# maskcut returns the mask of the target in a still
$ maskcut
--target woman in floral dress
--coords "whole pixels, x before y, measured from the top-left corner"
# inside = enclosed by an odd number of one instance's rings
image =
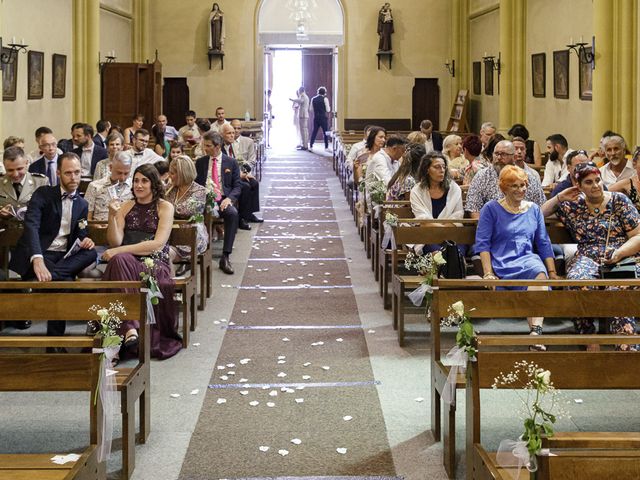
[[[391,201],[408,200],[411,190],[415,185],[415,181],[422,158],[426,152],[423,142],[419,144],[413,143],[407,146],[406,151],[402,158],[401,164],[397,172],[391,178],[387,186],[387,200]]]
[[[629,199],[621,193],[604,191],[600,170],[592,163],[584,163],[576,166],[574,175],[577,185],[565,190],[545,203],[542,208],[545,216],[555,213],[574,237],[578,245],[576,254],[567,266],[567,279],[598,279],[600,264],[615,264],[627,257],[636,257],[640,249],[640,215]],[[636,320],[632,317],[615,317],[610,320],[610,334],[636,334]],[[581,334],[596,334],[593,318],[574,319],[575,330]],[[638,345],[618,345],[616,349],[638,351]],[[588,345],[588,350],[598,350],[598,345]],[[636,264],[636,269],[640,275],[640,264]]]

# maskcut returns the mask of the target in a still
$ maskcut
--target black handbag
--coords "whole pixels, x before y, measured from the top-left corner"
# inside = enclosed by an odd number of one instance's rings
[[[599,276],[603,279],[633,279],[637,278],[636,259],[635,257],[628,257],[615,264],[608,265],[604,264],[599,265]],[[612,211],[609,217],[609,222],[605,246],[605,255],[607,250],[609,241],[613,211]]]
[[[446,263],[440,267],[438,276],[449,279],[463,279],[466,275],[466,264],[465,259],[458,248],[456,242],[448,240],[442,243],[441,252]]]
[[[638,278],[636,265],[637,265],[635,257],[629,257],[615,264],[609,265],[600,265],[599,270],[600,278],[605,279],[633,279]]]

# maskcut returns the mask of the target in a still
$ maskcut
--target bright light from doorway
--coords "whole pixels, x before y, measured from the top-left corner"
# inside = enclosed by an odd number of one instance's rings
[[[302,50],[273,50],[273,84],[271,98],[272,110],[274,117],[270,134],[270,143],[272,148],[293,149],[299,144],[298,135],[294,122],[294,112],[290,98],[297,98],[296,91],[302,84]]]

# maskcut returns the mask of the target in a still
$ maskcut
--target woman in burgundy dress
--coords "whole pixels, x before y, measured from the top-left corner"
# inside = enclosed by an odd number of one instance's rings
[[[133,281],[140,280],[140,272],[149,272],[143,263],[145,256],[155,258],[154,272],[163,296],[154,308],[156,323],[151,325],[151,356],[160,359],[168,358],[176,354],[182,347],[181,338],[178,332],[177,306],[174,300],[174,286],[169,265],[169,249],[168,242],[173,222],[174,208],[172,204],[162,199],[164,188],[157,170],[152,164],[144,164],[136,169],[133,179],[133,191],[134,199],[124,203],[117,209],[110,206],[107,235],[110,248],[103,253],[102,260],[109,261],[102,280],[124,280]],[[123,322],[119,333],[124,336],[123,353],[133,353],[137,348],[139,322]]]

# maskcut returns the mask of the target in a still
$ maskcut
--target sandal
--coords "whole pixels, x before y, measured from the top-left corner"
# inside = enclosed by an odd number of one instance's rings
[[[138,345],[139,341],[139,337],[137,332],[133,331],[133,333],[128,333],[125,337],[122,348],[125,351],[133,352],[137,350]]]
[[[543,332],[542,326],[538,325],[535,325],[530,327],[530,335],[534,336],[538,336],[542,335],[542,330]],[[544,352],[547,351],[546,345],[540,344],[529,345],[529,350],[534,352],[536,351],[540,352]]]

